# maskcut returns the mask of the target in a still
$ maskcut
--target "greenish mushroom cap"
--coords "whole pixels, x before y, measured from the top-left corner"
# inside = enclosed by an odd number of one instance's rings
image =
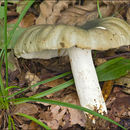
[[[58,56],[59,52],[60,52],[60,55],[66,54],[63,51],[74,46],[85,49],[98,50],[107,50],[113,48],[117,48],[121,46],[130,45],[130,25],[129,25],[124,21],[120,19],[112,17],[107,17],[109,18],[96,19],[98,20],[91,21],[80,27],[65,25],[35,25],[31,27],[30,27],[21,35],[16,44],[14,50],[16,56],[19,57],[28,58],[26,59],[35,58],[44,58],[46,59]],[[44,54],[40,53],[44,52]]]

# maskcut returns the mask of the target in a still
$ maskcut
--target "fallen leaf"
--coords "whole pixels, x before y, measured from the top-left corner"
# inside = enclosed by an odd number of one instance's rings
[[[29,72],[26,72],[25,78],[29,84],[27,85],[31,86],[39,82],[40,80],[38,76],[28,71]],[[39,87],[40,86],[37,86],[32,88],[30,89],[35,93]]]
[[[126,0],[103,0],[103,3],[107,4],[111,4],[115,5],[120,4],[126,4],[124,3],[128,4],[129,2]]]
[[[62,24],[77,25],[82,25],[86,23],[88,21],[93,20],[99,17],[97,16],[99,15],[97,11],[97,10],[88,11],[85,9],[85,5],[83,6],[78,6],[78,9],[76,5],[75,5],[74,7],[70,7],[64,11],[63,11],[61,16],[59,20],[57,22],[58,24]],[[101,6],[100,9],[102,16],[105,17],[110,16],[112,14],[114,7],[111,5],[107,5],[109,6],[103,5],[105,6]],[[77,9],[82,11],[78,11],[79,12],[83,11],[82,12],[82,14],[77,14],[77,10]],[[69,8],[74,8],[73,11],[72,13],[72,9]],[[84,14],[83,12],[84,9]]]
[[[78,124],[83,127],[83,125],[84,127],[86,122],[85,118],[84,113],[78,110],[70,108],[67,108],[70,115],[70,120],[69,118],[70,124],[70,126],[76,124]],[[73,104],[80,105],[79,100],[77,94],[73,92],[74,93],[69,94],[62,98],[61,99],[62,102],[65,102]]]
[[[65,82],[65,80],[63,79],[57,79],[55,80],[44,84],[44,86],[53,87],[54,87],[61,84]]]
[[[104,98],[105,101],[108,99],[112,91],[113,86],[114,82],[114,81],[111,80],[109,81],[104,82],[102,89],[102,94]]]
[[[41,111],[41,114],[39,116],[42,121],[47,123],[48,126],[53,129],[58,129],[60,125],[63,129],[64,128],[72,127],[72,125],[78,124],[83,127],[84,127],[86,122],[84,114],[81,111],[70,108],[63,107],[61,106],[51,105],[47,111],[43,113]],[[71,93],[67,95],[63,95],[65,96],[61,98],[60,96],[58,99],[58,97],[54,99],[53,97],[53,100],[57,100],[63,102],[72,103],[78,105],[79,105],[79,102],[77,94],[75,92],[71,92]]]
[[[98,66],[106,62],[106,59],[104,58],[95,58],[95,65]]]
[[[21,128],[23,129],[21,130],[27,130],[29,125],[27,124],[23,124],[18,126]]]
[[[30,14],[25,15],[21,22],[20,23],[20,27],[25,28],[26,28],[34,24],[35,19],[35,15],[32,14],[32,13],[28,13]]]
[[[52,24],[56,23],[56,21],[60,18],[61,14],[61,12],[67,8],[68,8],[69,4],[72,4],[76,2],[74,1],[69,0],[71,1],[59,1],[57,2],[56,0],[52,1],[49,1],[45,0],[45,1],[41,3],[40,8],[41,12],[40,15],[36,21],[36,24]]]
[[[47,0],[43,2],[40,4],[40,14],[36,21],[36,24],[46,24],[47,22],[47,18],[51,15],[53,10],[53,6],[56,2],[56,0],[52,1],[47,1]]]
[[[130,73],[128,73],[128,74],[116,80],[115,79],[115,84],[118,85],[124,86],[126,87],[122,88],[122,91],[128,94],[130,94]]]
[[[21,103],[23,104],[19,104],[15,106],[13,113],[15,114],[20,113],[24,113],[28,115],[35,115],[38,111],[38,109],[36,105],[28,103]]]
[[[41,130],[40,126],[36,123],[32,121],[31,122],[30,124],[29,124],[27,129],[30,130]]]
[[[88,11],[92,11],[96,9],[97,9],[97,2],[93,0],[89,1],[84,1],[84,2],[83,6],[80,6],[81,9],[84,9]],[[75,6],[78,7],[78,5]]]
[[[68,108],[66,108],[59,106],[51,105],[50,109],[46,112],[43,114],[42,112],[39,116],[41,120],[42,119],[45,123],[46,122],[48,126],[52,129],[58,129],[60,124],[62,121],[63,116],[65,113],[67,109]]]
[[[115,84],[118,85],[126,86],[130,88],[130,73],[128,73],[128,74],[116,80],[115,79]]]

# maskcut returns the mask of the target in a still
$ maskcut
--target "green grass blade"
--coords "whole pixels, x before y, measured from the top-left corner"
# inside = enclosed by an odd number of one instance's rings
[[[117,57],[119,58],[115,58],[106,62],[102,64],[97,67],[96,66],[96,70],[97,72],[101,71],[106,68],[109,67],[109,66],[114,64],[122,60],[123,59],[125,58],[121,57]]]
[[[4,84],[3,83],[1,73],[0,76],[0,92],[3,96],[4,94]],[[1,68],[0,67],[0,69],[1,69]]]
[[[1,73],[0,74],[0,88],[1,96],[5,95],[4,92],[5,94],[4,87],[4,86]],[[0,69],[1,71],[3,60],[3,58],[5,57],[1,56],[0,57],[1,58],[0,65]]]
[[[22,116],[33,121],[38,124],[45,128],[47,130],[51,130],[51,128],[50,128],[46,125],[40,121],[33,117],[25,114],[23,113],[17,113],[17,115]]]
[[[8,119],[8,130],[11,130],[11,116],[9,114]]]
[[[0,19],[3,19],[4,17],[4,7],[0,5]]]
[[[17,92],[12,94],[9,96],[7,96],[7,100],[8,99],[15,96],[16,95],[17,95],[31,88],[33,88],[39,85],[47,83],[55,80],[66,76],[70,74],[71,74],[71,72],[68,72],[61,74],[57,76],[55,76],[46,80],[39,82],[38,83],[23,89]]]
[[[28,10],[35,1],[36,0],[30,0],[27,5],[26,5],[24,9],[21,13],[15,25],[11,31],[10,31],[7,43],[7,48],[12,38],[14,33],[16,30],[16,29],[23,18]],[[0,55],[1,57],[2,53],[3,55],[4,49],[2,49]],[[7,1],[8,0],[6,0],[6,1]]]
[[[99,0],[97,0],[97,7],[98,13],[100,18],[102,18],[102,15],[100,11]]]
[[[72,79],[62,84],[58,85],[57,86],[45,91],[35,95],[31,96],[31,98],[38,98],[43,97],[52,93],[56,92],[65,88],[69,87],[69,86],[74,84],[74,80]]]
[[[16,130],[14,121],[11,116],[11,121],[13,129],[14,130]]]
[[[9,36],[8,40],[8,44],[9,44],[11,40],[16,29],[23,18],[28,10],[35,1],[36,0],[30,0],[27,5],[26,5],[24,9],[21,13],[14,27],[10,33]]]
[[[130,72],[130,59],[118,58],[114,58],[116,59],[113,59],[104,63],[105,64],[102,64],[96,68],[97,73],[99,81],[101,81],[114,80],[119,78],[129,73],[127,72]]]
[[[7,50],[7,0],[5,0],[4,3],[4,50],[5,56],[6,70],[6,86],[8,86],[8,63]]]
[[[22,102],[33,102],[31,101],[36,102],[42,102],[50,104],[58,105],[71,108],[79,110],[90,113],[91,114],[95,116],[97,116],[110,122],[120,127],[125,130],[127,129],[123,127],[123,126],[107,117],[104,116],[98,113],[84,107],[83,107],[76,105],[68,103],[66,103],[58,101],[46,99],[42,99],[32,98],[18,98],[16,99],[12,99],[12,101],[15,101],[14,104],[18,104]]]
[[[6,88],[5,87],[5,91],[8,91],[9,89],[16,88],[21,88],[18,86],[10,86]]]

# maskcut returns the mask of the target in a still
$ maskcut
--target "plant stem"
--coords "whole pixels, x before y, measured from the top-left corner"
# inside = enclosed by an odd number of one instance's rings
[[[101,15],[99,4],[99,0],[97,0],[97,7],[98,13],[100,18],[102,18],[102,13]]]
[[[7,50],[7,0],[5,0],[4,5],[4,44],[5,56],[6,70],[6,87],[8,87],[8,63]]]
[[[7,50],[7,5],[8,1],[6,0],[4,2],[4,51],[5,57],[6,71],[6,87],[8,87],[8,63]],[[9,107],[8,100],[6,98],[8,94],[8,91],[5,91],[4,89],[3,94],[4,98],[3,96],[4,99],[6,108],[8,109]]]

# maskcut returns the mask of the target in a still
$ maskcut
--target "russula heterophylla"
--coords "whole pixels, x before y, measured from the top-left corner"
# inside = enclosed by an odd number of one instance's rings
[[[101,90],[96,73],[91,54],[91,50],[107,50],[113,48],[117,48],[126,45],[130,45],[130,27],[127,23],[120,19],[112,17],[107,17],[109,18],[98,19],[90,22],[80,27],[71,26],[67,25],[36,25],[28,28],[21,36],[18,40],[15,46],[14,50],[16,57],[22,57],[26,59],[38,58],[43,59],[48,59],[54,57],[65,55],[69,55],[72,71],[75,83],[81,106],[94,110],[96,109],[99,113],[103,114],[103,112],[107,112],[106,106],[103,98]]]

